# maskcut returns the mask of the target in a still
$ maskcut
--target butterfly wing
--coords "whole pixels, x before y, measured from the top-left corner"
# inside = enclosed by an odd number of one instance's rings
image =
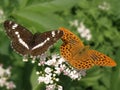
[[[88,53],[90,57],[94,62],[95,65],[102,66],[116,66],[116,62],[112,59],[104,54],[101,53],[95,50],[89,50]]]
[[[77,69],[79,70],[84,69],[88,69],[94,66],[94,65],[103,66],[116,66],[116,63],[109,57],[95,50],[90,50],[88,46],[83,47],[79,47],[79,44],[75,46],[70,46],[70,44],[66,44],[65,46],[64,43],[61,47],[61,54],[71,65],[72,66]]]
[[[61,46],[60,50],[61,54],[71,65],[72,66],[75,68],[80,70],[81,69],[87,69],[93,66],[94,65],[91,59],[84,54],[82,54],[83,52],[82,51],[82,47],[83,49],[84,45],[80,39],[74,34],[67,29],[63,28],[59,28],[60,30],[64,32],[64,33],[61,39],[62,39],[63,43]]]
[[[62,37],[63,44],[61,46],[60,50],[61,54],[71,65],[72,66],[75,68],[80,69],[78,70],[84,69],[88,69],[94,66],[94,65],[105,66],[115,66],[116,64],[111,58],[101,53],[94,50],[90,50],[88,46],[84,46],[81,40],[74,34],[68,30],[64,28],[60,28],[60,30],[64,32],[64,35]]]
[[[70,53],[71,47],[71,46],[72,45],[63,43],[60,48],[60,54],[69,62],[71,60],[72,56],[71,51]]]
[[[60,49],[61,54],[70,65],[79,70],[86,69],[87,69],[91,68],[94,64],[92,60],[90,59],[88,53],[87,55],[85,51],[83,54],[82,50],[79,45],[77,47],[77,45],[74,47],[69,44],[63,44]]]
[[[11,47],[19,54],[25,56],[27,56],[29,52],[30,51],[25,48],[27,47],[23,47],[23,45],[19,43],[19,42],[14,40],[14,41],[11,42]]]
[[[35,34],[33,40],[34,44],[31,50],[31,54],[32,56],[36,56],[40,55],[46,51],[50,46],[54,44],[57,40],[61,38],[63,34],[63,32],[59,30],[52,30],[54,31],[50,31],[40,34]]]
[[[22,52],[24,52],[28,51],[27,52],[29,51],[29,44],[31,40],[31,39],[33,36],[31,32],[29,31],[24,27],[12,21],[7,20],[7,21],[4,22],[4,26],[7,34],[11,39],[12,41],[12,46],[14,50],[23,55],[24,55],[26,54]]]
[[[63,31],[64,34],[63,35],[61,38],[64,43],[70,43],[74,45],[76,45],[78,42],[81,47],[84,46],[84,45],[80,39],[79,40],[79,36],[78,38],[74,33],[70,32],[71,31],[65,28],[61,27],[61,28],[58,29],[62,31]]]
[[[73,54],[72,52],[71,52],[73,56],[72,55],[73,59],[72,58],[71,63],[74,65],[72,66],[76,66],[77,69],[88,69],[95,65],[102,66],[116,66],[116,64],[114,60],[113,60],[109,57],[95,50],[90,50],[86,48],[88,47],[83,47],[86,49],[82,50],[84,49],[80,49],[78,50],[80,51],[76,50],[78,52]]]

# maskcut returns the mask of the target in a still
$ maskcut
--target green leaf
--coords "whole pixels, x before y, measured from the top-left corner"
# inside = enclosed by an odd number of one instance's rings
[[[28,0],[18,0],[20,7],[20,9],[25,7],[27,4]]]
[[[32,85],[32,90],[45,90],[45,84],[43,83],[39,83],[38,80],[38,75],[36,75],[36,68],[34,67],[32,71],[32,72],[31,76],[30,81]]]
[[[30,25],[36,27],[36,30],[40,31],[43,27],[45,31],[46,28],[47,30],[56,29],[61,26],[65,26],[64,25],[63,19],[62,19],[58,16],[54,14],[47,14],[39,13],[31,12],[27,10],[21,10],[23,11],[14,12],[12,15],[18,19],[22,19],[22,21],[27,21],[28,22],[29,20],[32,25]]]
[[[0,53],[5,55],[9,55],[9,50],[10,42],[7,36],[8,35],[4,35],[7,33],[3,32],[0,31],[0,36],[1,34],[0,41],[0,45],[1,49],[0,47]]]
[[[35,89],[39,86],[38,81],[38,75],[36,75],[36,70],[37,69],[33,68],[31,76],[30,81],[32,85],[32,90],[37,90]]]
[[[54,1],[42,3],[34,4],[25,8],[25,9],[33,11],[36,11],[44,13],[45,12],[49,13],[52,12],[59,11],[71,8],[73,6],[78,3],[79,0],[52,0]]]

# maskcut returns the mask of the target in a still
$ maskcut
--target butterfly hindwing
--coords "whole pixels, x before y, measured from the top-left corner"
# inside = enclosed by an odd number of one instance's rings
[[[60,38],[63,34],[63,32],[59,30],[55,30],[51,31],[45,32],[41,34],[37,34],[35,39],[34,40],[34,47],[30,50],[32,50],[31,53],[31,55],[36,56],[34,55],[39,55],[44,52],[52,45],[59,39],[60,39]]]
[[[12,41],[11,43],[12,47],[15,51],[21,55],[26,56],[28,55],[29,51],[29,50],[25,48],[27,47],[22,47],[24,46],[17,41]]]
[[[91,59],[93,60],[95,65],[102,66],[116,66],[116,64],[113,59],[112,59],[104,54],[101,53],[95,50],[89,50],[88,52],[89,54]]]
[[[90,59],[88,54],[87,53],[86,55],[87,51],[82,51],[82,49],[78,46],[76,44],[76,47],[71,46],[71,44],[67,43],[69,44],[63,44],[61,47],[60,51],[62,56],[67,60],[69,64],[72,64],[70,65],[77,69],[88,69],[92,67],[94,65],[92,59],[91,61],[91,57]]]

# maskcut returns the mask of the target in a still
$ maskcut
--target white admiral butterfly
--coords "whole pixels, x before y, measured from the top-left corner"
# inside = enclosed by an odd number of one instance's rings
[[[34,56],[40,56],[42,54],[52,45],[59,39],[60,39],[63,34],[63,32],[59,30],[48,31],[43,33],[35,33],[34,35],[28,30],[24,27],[12,21],[7,20],[7,21],[4,22],[4,26],[7,34],[11,39],[12,42],[11,43],[14,50],[20,54],[24,56],[29,56],[27,55]]]

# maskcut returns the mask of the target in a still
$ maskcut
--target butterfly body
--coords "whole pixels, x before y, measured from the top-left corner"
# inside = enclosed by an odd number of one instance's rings
[[[4,24],[5,30],[8,36],[10,37],[12,46],[15,51],[24,56],[30,55],[31,56],[38,56],[45,52],[45,51],[59,39],[60,39],[63,34],[63,32],[59,30],[48,31],[43,33],[38,33],[32,34],[29,30],[22,26],[12,21],[8,21],[8,20],[4,22]]]
[[[116,63],[109,57],[95,50],[90,49],[89,46],[84,46],[84,45],[80,39],[74,34],[68,30],[64,28],[60,28],[60,30],[64,32],[63,36],[61,38],[63,42],[63,43],[60,48],[61,55],[68,61],[71,65],[72,66],[77,69],[81,70],[82,69],[88,69],[94,66],[94,65],[103,66],[116,66]]]

